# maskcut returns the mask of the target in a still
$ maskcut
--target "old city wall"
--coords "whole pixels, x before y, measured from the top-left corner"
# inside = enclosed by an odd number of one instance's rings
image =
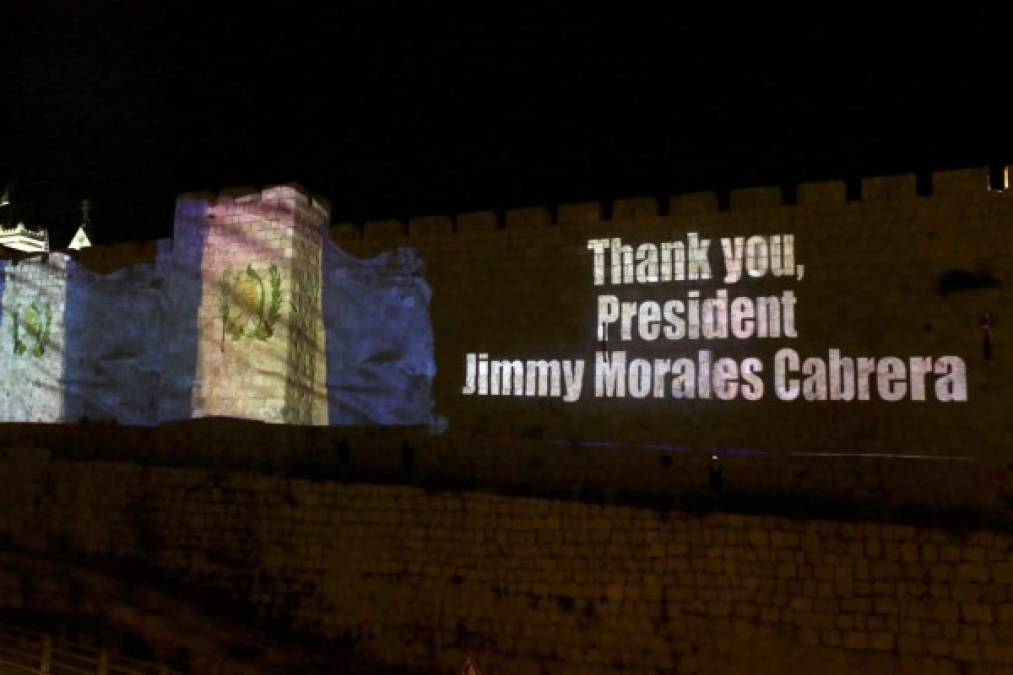
[[[35,259],[26,261],[16,267],[8,266],[0,269],[0,275],[5,276],[3,297],[4,301],[0,307],[0,329],[8,353],[21,354],[29,353],[33,359],[7,359],[0,375],[0,418],[26,420],[47,419],[60,415],[62,402],[47,394],[63,379],[64,367],[62,355],[58,352],[43,349],[38,335],[43,332],[52,339],[61,340],[66,333],[65,318],[60,311],[53,312],[51,307],[64,307],[67,290],[67,267],[65,258],[54,256],[51,260]],[[33,330],[23,330],[21,326],[31,326]]]
[[[293,424],[326,424],[326,401],[324,389],[323,340],[320,299],[321,236],[319,226],[329,220],[328,208],[288,187],[277,187],[232,197],[199,195],[181,197],[177,204],[174,236],[182,240],[173,244],[178,248],[200,248],[200,268],[178,271],[201,277],[200,305],[197,314],[197,370],[193,416],[230,416]],[[270,299],[278,301],[271,336],[250,340],[252,314],[269,312],[256,304],[258,282]],[[233,324],[238,331],[234,349],[220,318],[224,307],[241,318]]]
[[[1009,190],[990,189],[984,168],[933,173],[919,188],[915,175],[868,178],[850,192],[842,181],[798,185],[790,201],[776,187],[734,190],[722,199],[713,193],[679,195],[662,204],[656,199],[635,199],[422,218],[333,225],[331,232],[339,247],[363,259],[401,246],[413,247],[427,268],[437,372],[433,385],[434,409],[446,424],[432,432],[390,429],[365,435],[348,428],[265,427],[259,424],[206,421],[152,428],[4,425],[0,432],[7,446],[43,447],[63,456],[132,458],[158,463],[301,470],[366,480],[491,487],[610,500],[640,493],[682,495],[708,491],[713,452],[720,455],[724,495],[756,495],[769,511],[773,495],[785,501],[801,495],[825,501],[832,512],[842,503],[1008,511],[1010,488],[1009,362],[1002,307],[1008,305],[1013,272],[1009,247],[1013,205]],[[958,355],[967,365],[967,401],[946,402],[927,400],[782,401],[769,393],[759,400],[595,398],[590,372],[580,401],[524,396],[466,396],[466,353],[519,358],[582,357],[590,363],[602,345],[596,336],[595,298],[604,288],[595,286],[588,239],[620,237],[631,244],[679,239],[689,230],[709,239],[767,233],[789,233],[795,236],[796,259],[807,267],[804,279],[748,279],[728,288],[735,294],[775,294],[787,288],[797,294],[797,338],[678,342],[622,342],[615,329],[608,347],[650,356],[686,354],[706,346],[718,354],[770,356],[782,346],[825,358],[830,346],[852,356]],[[154,243],[131,243],[78,251],[74,257],[87,269],[105,273],[158,257]],[[622,299],[681,297],[685,285],[618,287]],[[238,189],[205,198],[224,204],[253,190]],[[706,294],[722,283],[714,279],[692,285]],[[987,354],[982,319],[991,316]]]
[[[233,472],[144,467],[132,463],[54,460],[40,452],[5,453],[0,464],[7,488],[0,492],[0,543],[21,557],[0,573],[0,607],[89,611],[101,606],[87,574],[53,576],[45,571],[63,561],[135,581],[114,615],[128,624],[135,616],[124,608],[144,602],[143,584],[176,583],[197,605],[215,603],[213,616],[228,608],[251,623],[280,628],[353,647],[362,658],[412,669],[452,672],[472,653],[488,673],[774,673],[818,669],[827,673],[1013,673],[1013,540],[1008,533],[946,531],[935,527],[727,514],[694,515],[683,512],[471,493],[435,493],[404,486],[354,485]],[[172,618],[163,609],[149,621],[149,642],[170,654],[174,640],[151,626]]]
[[[441,438],[494,443],[510,439],[549,443],[578,443],[592,449],[610,444],[633,444],[703,452],[856,452],[955,456],[1004,461],[1013,432],[1007,383],[1011,375],[1002,308],[1009,304],[1011,283],[1010,232],[1013,203],[1009,190],[990,190],[984,169],[935,172],[919,192],[915,175],[868,178],[850,196],[843,181],[797,185],[790,205],[777,187],[734,190],[722,201],[713,193],[678,195],[662,206],[657,199],[623,199],[610,204],[589,203],[472,213],[331,227],[339,247],[363,259],[402,246],[412,247],[426,266],[426,280],[432,288],[431,313],[437,372],[433,386],[434,410],[445,422]],[[623,340],[618,322],[609,327],[608,340],[598,338],[597,297],[614,293],[623,303],[686,298],[687,291],[699,291],[703,300],[721,287],[734,296],[772,297],[793,292],[796,337],[707,340]],[[828,363],[829,348],[852,358],[898,356],[910,371],[909,357],[957,356],[966,366],[966,401],[939,402],[931,372],[925,382],[923,400],[915,400],[913,383],[899,401],[884,401],[872,379],[870,400],[780,401],[772,383],[774,354],[786,347]],[[764,394],[756,400],[699,396],[677,400],[666,390],[663,396],[594,396],[596,352],[621,350],[644,359],[695,357],[700,349],[739,361],[751,356],[763,361]],[[711,241],[711,280],[596,286],[589,240],[620,238],[627,245],[685,240],[689,231]],[[468,354],[508,360],[584,359],[586,370],[581,398],[569,403],[560,396],[468,395]],[[720,237],[792,234],[796,261],[805,266],[804,278],[746,278],[734,284],[723,283]],[[156,258],[151,243],[89,248],[74,255],[84,267],[103,272]],[[291,367],[322,374],[315,346],[287,354]],[[319,385],[299,384],[319,398]]]
[[[662,216],[657,199],[629,199],[613,202],[607,217],[600,203],[461,214],[456,217],[372,222],[361,228],[339,224],[333,229],[340,245],[363,257],[395,245],[413,245],[428,265],[438,372],[434,387],[437,410],[448,419],[448,433],[486,438],[507,437],[564,441],[662,443],[699,450],[884,452],[1006,458],[1013,431],[1006,383],[1012,374],[1000,315],[1010,299],[1012,201],[1009,192],[989,190],[984,169],[933,173],[931,196],[919,195],[914,174],[862,180],[860,199],[849,200],[844,181],[798,185],[793,204],[785,204],[780,188],[733,189],[722,210],[714,193],[673,196]],[[615,292],[624,301],[685,297],[687,288],[700,289],[703,298],[723,285],[734,295],[777,295],[791,289],[796,295],[797,338],[695,341],[620,341],[619,324],[611,326],[609,348],[648,358],[686,356],[708,348],[717,356],[761,356],[769,378],[772,354],[783,347],[826,360],[830,347],[850,356],[960,356],[967,366],[967,402],[943,403],[932,399],[887,402],[874,395],[867,401],[784,401],[773,395],[771,382],[760,400],[621,398],[593,397],[589,377],[580,400],[571,404],[556,397],[462,395],[466,382],[466,353],[488,353],[490,359],[586,358],[591,369],[595,352],[603,347],[596,330],[596,295]],[[721,280],[615,287],[594,286],[590,239],[620,237],[625,245],[685,239],[687,231],[710,239],[715,277],[721,277],[719,237],[793,233],[796,261],[806,265],[803,279],[763,278],[726,285]],[[982,319],[991,315],[991,353],[984,353]]]
[[[148,247],[123,246],[85,251],[76,261],[63,252],[12,262],[0,260],[5,282],[0,287],[10,339],[0,340],[2,371],[38,370],[44,356],[65,367],[30,382],[20,377],[3,422],[76,422],[85,419],[140,425],[201,417],[227,417],[296,425],[426,425],[432,420],[430,386],[433,374],[432,331],[428,315],[429,288],[422,276],[422,264],[405,249],[364,262],[346,255],[326,235],[330,207],[293,186],[181,195],[177,203],[172,240],[159,240],[152,261]],[[37,289],[42,278],[67,292],[39,299]],[[32,340],[32,349],[24,348],[18,336]]]
[[[208,419],[157,426],[7,424],[0,426],[5,490],[0,491],[0,544],[24,558],[132,572],[140,579],[166,578],[202,597],[229,597],[239,614],[321,638],[352,642],[369,658],[411,668],[452,669],[470,652],[495,672],[598,672],[781,672],[819,665],[829,672],[1001,672],[1013,662],[1013,579],[1010,567],[1009,370],[1002,318],[1013,279],[1009,250],[1013,205],[1008,192],[988,190],[983,169],[932,174],[932,195],[919,195],[914,176],[866,179],[859,199],[848,199],[843,182],[799,185],[792,205],[775,188],[734,191],[724,201],[709,193],[674,197],[665,210],[652,198],[574,205],[332,227],[338,245],[361,258],[409,245],[427,265],[437,366],[433,397],[445,430],[318,428]],[[537,358],[594,357],[596,294],[588,239],[620,237],[632,244],[674,239],[689,231],[708,237],[791,232],[807,276],[789,285],[798,294],[798,337],[769,344],[710,345],[742,357],[789,344],[804,356],[836,347],[851,355],[959,355],[967,365],[967,402],[583,399],[464,396],[466,353]],[[7,570],[0,578],[7,605],[24,608],[69,607],[82,589]],[[134,244],[84,250],[75,256],[92,270],[109,271],[156,257],[154,245]],[[677,292],[621,288],[624,299],[663,297]],[[959,515],[963,529],[939,529],[946,513]],[[985,352],[981,318],[991,315],[990,354]],[[968,531],[969,511],[996,518]],[[756,288],[775,294],[782,286],[768,280]],[[717,483],[711,452],[721,456]]]

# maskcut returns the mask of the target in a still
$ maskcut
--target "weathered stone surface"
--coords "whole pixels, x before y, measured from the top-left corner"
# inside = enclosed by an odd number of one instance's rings
[[[612,207],[612,219],[618,221],[637,220],[657,216],[659,209],[657,199],[650,197],[642,197],[640,198],[627,198],[615,200]]]
[[[571,224],[594,223],[601,221],[602,207],[599,202],[584,202],[582,203],[562,204],[558,206],[556,219],[558,224],[562,225]]]
[[[796,199],[798,204],[823,204],[844,203],[846,199],[846,185],[844,181],[818,181],[798,184],[796,191]]]
[[[903,542],[960,547],[967,540],[933,528],[849,524],[761,516],[692,515],[627,507],[465,493],[430,493],[418,488],[298,480],[278,476],[146,467],[122,463],[49,460],[43,453],[0,454],[0,478],[13,488],[0,492],[0,539],[37,558],[87,554],[118,562],[117,569],[148,568],[211,593],[227,592],[253,623],[271,621],[331,641],[353,635],[359,652],[389,665],[432,670],[457,668],[465,652],[506,673],[548,659],[605,673],[672,668],[693,652],[716,667],[747,668],[740,647],[744,639],[768,655],[767,667],[850,658],[869,674],[898,672],[905,657],[925,658],[922,670],[946,667],[949,658],[997,666],[1013,659],[1005,646],[1013,619],[1003,582],[984,581],[974,586],[978,600],[941,601],[921,598],[922,570],[867,554]],[[52,586],[49,595],[31,595],[29,576],[0,567],[0,609],[28,605],[67,606],[85,590],[93,606],[112,613],[118,586],[109,586],[98,600],[92,582]],[[978,539],[991,580],[1005,561],[1011,535],[997,532]],[[133,587],[123,602],[138,609],[133,622],[142,625],[143,611],[163,612],[167,605],[142,602],[147,596]],[[820,578],[865,578],[844,595],[823,594]],[[57,485],[74,500],[41,497],[48,485]],[[565,634],[549,643],[537,636]],[[821,546],[805,545],[815,532]],[[953,589],[968,582],[941,581]],[[426,611],[438,600],[440,612]]]

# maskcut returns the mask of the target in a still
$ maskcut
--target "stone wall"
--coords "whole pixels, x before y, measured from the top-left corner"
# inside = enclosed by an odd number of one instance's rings
[[[1009,250],[1013,202],[1010,191],[989,189],[984,168],[936,172],[918,184],[914,175],[867,178],[849,192],[842,180],[798,185],[789,199],[776,188],[735,189],[721,199],[713,193],[527,208],[333,226],[332,233],[342,248],[364,259],[410,245],[432,289],[432,334],[418,340],[435,344],[435,426],[458,444],[516,439],[580,445],[592,453],[609,444],[637,444],[703,452],[852,453],[957,456],[1004,462],[1013,432],[1007,383],[1013,374],[1002,307],[1009,305],[1013,271]],[[716,250],[719,237],[793,233],[797,260],[807,266],[804,280],[762,279],[739,292],[776,295],[788,288],[797,294],[797,338],[776,340],[615,342],[609,347],[649,358],[675,359],[711,349],[714,357],[757,357],[768,364],[776,350],[789,345],[802,356],[826,358],[831,347],[851,357],[958,357],[966,366],[968,401],[945,402],[926,400],[781,401],[769,393],[759,400],[595,398],[590,372],[580,401],[568,403],[554,397],[464,395],[467,353],[520,358],[585,358],[590,369],[601,344],[596,335],[595,299],[602,289],[594,285],[588,239],[619,236],[630,245],[683,238],[689,231],[711,240]],[[103,270],[154,256],[150,245],[122,245],[80,252],[81,263]],[[226,372],[217,361],[235,351],[224,348],[214,300],[206,300],[202,316],[208,372]],[[271,377],[247,384],[232,370],[220,393],[201,398],[207,413],[221,413]],[[174,256],[201,255],[208,233],[229,227],[200,228],[200,213],[193,223],[177,229]],[[285,353],[285,370],[325,369],[318,338]],[[619,288],[624,300],[662,299],[685,291],[685,286]],[[227,203],[268,204],[256,189],[196,198],[195,204]],[[370,389],[357,374],[383,361],[388,350],[377,348],[342,386],[352,392]],[[694,286],[705,295],[721,284],[713,278]],[[412,379],[427,384],[433,373],[413,367]],[[384,324],[359,322],[367,339]],[[274,420],[286,405],[281,394],[270,406]],[[286,392],[306,394],[311,390],[294,381]],[[391,337],[378,334],[375,344],[382,347]],[[256,220],[252,229],[280,220]],[[426,425],[428,414],[411,417]]]
[[[327,422],[323,357],[324,346],[320,290],[320,227],[329,217],[327,208],[291,187],[279,187],[261,191],[245,191],[234,198],[222,195],[213,200],[184,196],[203,205],[204,218],[188,218],[178,222],[175,236],[181,243],[195,238],[184,229],[197,227],[203,232],[201,261],[202,299],[198,314],[198,368],[193,401],[193,416],[227,416],[296,424],[321,424]]]
[[[3,261],[0,301],[7,307],[0,364],[9,380],[2,422],[75,422],[85,419],[116,420],[123,425],[142,425],[198,417],[229,417],[298,425],[357,424],[426,425],[432,421],[432,333],[428,313],[429,296],[421,265],[407,249],[359,263],[328,242],[327,284],[322,269],[328,206],[293,186],[277,186],[261,190],[243,189],[217,195],[183,194],[177,204],[173,240],[159,240],[154,246],[130,245],[86,249],[77,260],[63,253]],[[25,347],[35,330],[45,331],[46,350]],[[328,323],[323,322],[326,287]]]
[[[1011,304],[1013,196],[987,187],[982,169],[933,173],[931,195],[918,194],[914,176],[865,179],[855,200],[840,182],[800,185],[791,204],[775,189],[736,190],[721,201],[712,193],[620,201],[368,223],[331,229],[341,247],[365,258],[409,244],[432,287],[432,333],[420,336],[436,347],[435,409],[446,421],[444,433],[333,430],[202,421],[153,428],[3,425],[0,440],[6,448],[51,448],[59,460],[17,451],[1,464],[0,542],[27,555],[156,571],[211,597],[228,596],[240,611],[327,640],[354,640],[362,653],[391,664],[430,670],[457,669],[469,651],[491,672],[850,672],[1009,673],[1013,595],[1008,528],[941,527],[940,510],[985,512],[1008,525],[1013,489],[1009,382],[1013,373],[1003,309]],[[589,238],[621,236],[629,244],[674,239],[692,231],[710,237],[793,232],[806,278],[790,285],[798,294],[798,337],[789,344],[806,356],[837,347],[854,356],[956,354],[967,364],[968,401],[639,400],[464,396],[465,354],[476,352],[539,358],[593,355],[598,348]],[[179,271],[199,268],[210,226],[177,237],[173,260]],[[312,362],[278,352],[293,381],[322,367],[308,323],[298,325]],[[223,347],[218,302],[202,308],[204,354]],[[284,288],[309,312],[317,300],[299,287],[314,271],[285,267]],[[23,577],[0,576],[8,603],[42,602]],[[229,195],[181,201],[176,213],[200,221]],[[108,269],[148,248],[86,254],[97,268]],[[782,343],[710,346],[740,357],[757,348],[765,359]],[[543,495],[522,498],[437,490],[463,486]],[[288,384],[268,383],[278,411],[294,405]],[[333,479],[420,483],[427,488],[328,482]],[[351,365],[383,363],[385,341]],[[239,473],[256,469],[299,475],[302,479]],[[280,222],[266,218],[245,224],[274,231]],[[429,300],[420,289],[390,302]],[[633,288],[628,299],[651,299],[659,294]],[[167,283],[186,286],[187,274],[174,274]],[[346,388],[361,388],[359,379],[341,376]],[[380,332],[382,316],[368,322],[368,332]],[[303,423],[303,413],[270,419]],[[766,281],[762,291],[777,294],[781,284]],[[179,294],[200,303],[200,288]],[[674,349],[648,345],[650,356]],[[407,382],[432,375],[419,368]]]
[[[462,493],[432,493],[409,487],[341,484],[258,475],[144,467],[126,463],[55,461],[40,453],[6,453],[0,467],[6,490],[0,492],[0,542],[25,554],[107,566],[132,579],[176,579],[192,597],[223,598],[254,621],[329,640],[353,640],[359,653],[379,662],[434,672],[454,672],[471,653],[488,673],[785,673],[1013,673],[1013,538],[1005,531],[961,532],[893,524],[720,514],[702,515],[575,502]],[[44,609],[48,591],[23,575],[0,574],[0,605]]]
[[[291,377],[286,390],[285,408],[289,416],[287,423],[310,425],[328,423],[326,379],[326,340],[322,306],[322,243],[324,227],[330,220],[329,208],[309,199],[294,189],[288,188],[289,198],[293,200],[294,221],[292,229],[291,257],[292,293],[288,316],[287,367]],[[275,194],[284,195],[284,188],[277,188]]]
[[[164,398],[163,381],[174,368],[163,359],[165,345],[179,334],[176,313],[165,288],[169,242],[163,239],[155,264],[141,263],[103,274],[97,273],[74,261],[68,263],[65,316],[65,336],[53,346],[62,352],[64,367],[62,378],[52,388],[63,397],[61,420],[114,419],[125,425],[156,424]]]
[[[666,201],[650,198],[484,212],[334,226],[332,232],[342,247],[362,257],[399,245],[411,245],[425,262],[433,292],[432,313],[436,342],[435,409],[447,419],[447,435],[461,439],[520,438],[584,444],[590,454],[607,443],[639,443],[706,452],[881,453],[1008,459],[1013,430],[1008,383],[1013,376],[1009,337],[1000,315],[1013,298],[1013,259],[1010,254],[1013,197],[1009,191],[989,190],[984,168],[936,172],[919,192],[915,175],[866,178],[850,196],[843,180],[798,185],[790,202],[778,187],[733,190],[722,199],[710,192],[675,196]],[[464,395],[467,353],[488,353],[490,359],[587,358],[589,370],[602,344],[596,333],[596,296],[616,292],[624,302],[684,297],[688,287],[706,296],[725,284],[718,277],[696,283],[595,287],[588,240],[617,237],[634,248],[642,243],[684,240],[689,231],[711,240],[711,263],[720,278],[720,237],[793,233],[797,261],[805,265],[804,279],[766,278],[743,281],[729,287],[733,294],[778,295],[786,289],[796,293],[797,339],[621,341],[614,326],[608,348],[651,359],[695,356],[700,349],[712,350],[714,358],[757,356],[768,366],[763,373],[767,394],[759,400],[597,398],[588,393],[595,382],[586,375],[582,399],[571,404],[556,397]],[[770,361],[783,346],[826,360],[831,347],[853,357],[957,355],[967,366],[967,401],[947,403],[929,399],[886,402],[874,393],[869,400],[782,401],[772,394]],[[990,316],[990,351],[985,352],[983,323]]]
[[[0,313],[0,360],[3,364],[0,374],[0,419],[11,421],[54,422],[63,419],[63,400],[61,385],[64,375],[65,316],[69,257],[58,253],[50,256],[25,260],[16,265],[10,263],[1,271],[6,278],[0,289],[3,293]]]

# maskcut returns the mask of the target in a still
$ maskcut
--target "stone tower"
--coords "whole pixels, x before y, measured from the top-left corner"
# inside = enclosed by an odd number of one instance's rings
[[[321,252],[323,225],[329,221],[329,206],[294,186],[277,186],[258,191],[234,191],[217,195],[185,194],[178,198],[173,247],[173,275],[199,275],[200,285],[191,304],[196,306],[196,354],[190,400],[192,417],[225,416],[291,424],[327,424],[325,341],[321,302]],[[175,367],[179,358],[170,358],[167,367]]]

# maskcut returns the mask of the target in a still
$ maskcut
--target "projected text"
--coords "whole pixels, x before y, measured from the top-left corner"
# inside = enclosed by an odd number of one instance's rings
[[[805,278],[805,266],[797,261],[796,238],[792,233],[723,237],[716,242],[689,231],[684,239],[632,245],[617,237],[589,239],[592,287],[613,286],[595,298],[595,339],[600,348],[590,358],[524,359],[492,356],[482,352],[465,354],[464,396],[554,397],[573,403],[585,392],[596,398],[656,398],[758,401],[770,395],[781,401],[925,401],[958,402],[967,400],[967,367],[960,356],[846,354],[832,346],[815,354],[805,354],[790,346],[779,347],[771,356],[721,354],[720,342],[735,344],[798,339],[799,298],[792,286],[758,294],[738,293],[734,289],[755,280],[796,285]],[[635,290],[624,298],[625,287],[642,288],[665,284],[674,288],[672,296],[661,300],[645,299]],[[671,355],[639,355],[635,348],[672,342]],[[722,283],[712,290],[678,287]],[[704,341],[717,343],[714,349],[699,346]],[[679,344],[688,341],[698,345],[689,350]]]

